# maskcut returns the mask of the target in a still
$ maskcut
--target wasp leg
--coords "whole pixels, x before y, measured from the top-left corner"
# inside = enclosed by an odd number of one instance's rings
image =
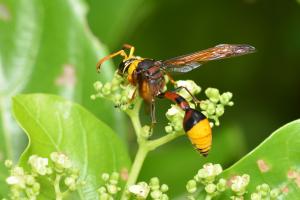
[[[130,52],[128,58],[129,56],[129,58],[133,56],[135,49],[135,47],[131,45],[127,44],[124,44],[123,47],[123,49],[130,49]]]
[[[192,98],[195,104],[200,104],[201,102],[198,98],[193,95],[188,89],[189,88],[183,87],[185,86],[180,86],[176,88],[175,87],[174,91],[177,92],[181,90],[182,89],[186,90]]]
[[[152,131],[154,127],[154,126],[156,123],[155,108],[155,100],[153,99],[152,98],[150,110],[151,116],[151,128],[150,126],[151,130]]]
[[[96,68],[99,73],[100,69],[100,68],[103,63],[109,59],[114,57],[118,55],[120,55],[124,57],[124,59],[127,59],[128,57],[125,51],[123,49],[117,52],[104,57],[105,58],[100,59],[96,65]]]

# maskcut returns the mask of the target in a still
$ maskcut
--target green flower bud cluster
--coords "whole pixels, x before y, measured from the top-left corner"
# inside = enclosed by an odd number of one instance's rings
[[[96,94],[91,95],[91,99],[96,100],[94,99],[101,98],[102,98],[110,100],[118,107],[122,110],[124,111],[128,109],[132,109],[134,104],[130,103],[134,94],[135,96],[135,93],[136,87],[125,83],[126,80],[116,72],[115,72],[114,76],[111,82],[103,83],[99,81],[95,82],[94,84],[94,88],[96,92]]]
[[[104,182],[104,185],[100,187],[97,191],[98,191],[99,197],[100,200],[111,200],[115,199],[118,193],[121,189],[118,185],[119,181],[119,173],[117,172],[112,172],[111,174],[105,173],[103,173],[101,177]]]
[[[148,184],[145,182],[139,182],[138,184],[130,186],[128,190],[128,191],[136,197],[136,199],[142,200],[147,199],[147,198],[150,194],[151,199],[156,200],[168,200],[169,198],[167,194],[165,194],[168,190],[169,189],[167,185],[165,184],[160,185],[160,182],[158,178],[156,177],[150,179],[149,184]]]
[[[167,126],[165,126],[165,129],[166,133],[170,133],[173,134],[184,131],[183,130],[183,126],[182,121],[183,123],[184,114],[185,114],[183,110],[176,105],[172,104],[170,109],[166,112],[166,116],[169,121]]]
[[[231,100],[233,95],[229,92],[227,92],[220,94],[219,90],[214,88],[206,88],[205,93],[208,99],[199,101],[194,100],[192,96],[195,96],[201,92],[201,88],[192,80],[188,80],[184,81],[181,80],[176,82],[176,87],[184,87],[177,93],[184,98],[189,102],[190,107],[195,108],[195,104],[198,104],[200,102],[199,106],[203,114],[208,118],[213,120],[212,126],[214,125],[219,126],[220,124],[219,118],[224,114],[225,110],[225,106],[233,106],[234,103]],[[183,128],[182,123],[184,116],[184,111],[176,105],[173,104],[169,110],[167,111],[166,116],[169,121],[168,125],[165,127],[165,131],[172,134],[179,133],[183,132]],[[191,94],[186,91],[187,88]]]
[[[188,181],[186,185],[187,192],[191,194],[188,198],[191,199],[195,199],[194,194],[196,193],[197,189],[197,184],[200,184],[199,183],[204,186],[204,189],[207,195],[206,196],[207,199],[210,199],[218,195],[225,190],[227,186],[226,185],[227,181],[226,180],[222,178],[218,180],[217,181],[216,177],[223,172],[222,168],[220,164],[216,164],[208,163],[204,165],[203,166],[194,177],[194,178]]]
[[[214,120],[214,123],[217,127],[218,126],[220,125],[219,118],[220,117],[224,114],[225,110],[225,106],[233,106],[234,104],[231,100],[233,95],[232,94],[231,92],[226,92],[222,94],[220,94],[219,90],[215,88],[207,88],[205,91],[205,93],[208,98],[207,100],[201,101],[200,106],[201,109],[203,114],[210,119]]]
[[[246,187],[247,187],[250,181],[250,176],[247,174],[245,174],[241,176],[234,176],[231,180],[231,185],[230,187],[234,194],[235,195],[231,196],[231,199],[236,200],[242,200],[245,193],[247,193]]]
[[[56,178],[60,177],[61,182],[62,180],[64,184],[67,188],[67,191],[74,191],[78,189],[81,186],[85,184],[85,181],[83,181],[79,180],[79,170],[73,166],[73,165],[70,159],[64,153],[58,152],[54,152],[50,154],[50,158],[52,162],[52,168],[55,174]],[[61,185],[60,181],[56,181],[58,182],[54,182],[54,184],[59,185]]]
[[[276,189],[271,189],[269,185],[265,183],[264,184],[258,185],[256,188],[256,192],[252,193],[251,196],[251,200],[274,200],[279,199],[281,195],[281,191],[279,189],[275,188]]]
[[[10,187],[10,199],[36,199],[40,192],[40,184],[37,180],[43,180],[40,178],[43,178],[50,181],[54,188],[55,188],[56,196],[62,195],[62,192],[60,191],[61,181],[64,181],[64,186],[68,189],[64,192],[72,191],[76,190],[83,182],[79,181],[79,171],[73,167],[71,162],[69,158],[65,155],[57,152],[53,152],[50,156],[50,163],[48,158],[38,157],[40,156],[34,155],[30,156],[28,160],[28,165],[30,166],[29,171],[25,171],[22,167],[13,165],[12,161],[5,161],[5,165],[10,171],[10,176],[5,180]]]
[[[193,100],[193,97],[186,91],[188,90],[192,95],[196,95],[200,93],[201,91],[201,87],[196,84],[193,80],[188,80],[182,81],[184,80],[182,80],[176,81],[176,87],[183,87],[187,89],[182,89],[177,93],[189,102]]]
[[[25,199],[36,199],[40,192],[40,185],[37,181],[36,179],[37,177],[31,173],[27,173],[22,167],[12,165],[12,161],[7,161],[5,162],[6,166],[10,169],[10,175],[7,179],[6,177],[6,182],[10,187],[10,199],[14,200]],[[9,166],[7,163],[11,163]]]
[[[167,126],[165,126],[165,131],[168,133],[174,134],[178,133],[183,132],[183,124],[182,124],[184,116],[184,111],[176,105],[172,104],[170,109],[166,112],[166,116],[169,121]],[[193,98],[186,90],[187,89],[188,89],[191,94],[194,95],[198,94],[201,92],[201,88],[194,81],[190,80],[185,80],[187,81],[179,80],[181,81],[176,81],[176,87],[182,87],[186,88],[186,89],[182,89],[177,93],[180,95],[184,98],[189,102],[190,107],[195,108],[194,102],[192,102]]]

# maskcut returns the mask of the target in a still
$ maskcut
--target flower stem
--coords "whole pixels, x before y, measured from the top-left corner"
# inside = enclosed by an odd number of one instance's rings
[[[169,134],[162,137],[158,139],[152,140],[147,140],[146,138],[142,137],[142,131],[143,131],[140,120],[139,115],[139,111],[142,103],[141,99],[138,99],[135,105],[134,109],[126,111],[133,125],[135,133],[137,138],[138,146],[138,150],[135,159],[131,168],[127,182],[122,194],[121,199],[122,200],[126,200],[129,198],[127,194],[128,188],[132,185],[136,183],[139,174],[141,170],[143,164],[146,157],[149,152],[164,144],[169,142],[174,139],[184,134],[184,131],[173,134]]]
[[[186,134],[182,131],[174,134],[168,134],[164,136],[157,139],[148,141],[147,144],[148,147],[151,151],[156,149],[158,147],[164,144],[169,142],[174,139],[180,136]]]
[[[62,200],[63,198],[63,196],[60,190],[60,183],[61,175],[57,174],[55,178],[54,185],[55,192],[56,196],[56,200]]]
[[[134,162],[131,168],[129,176],[125,187],[122,195],[121,200],[124,200],[128,199],[128,198],[126,193],[128,189],[131,185],[135,184],[139,174],[144,161],[149,151],[149,149],[143,144],[139,146]]]

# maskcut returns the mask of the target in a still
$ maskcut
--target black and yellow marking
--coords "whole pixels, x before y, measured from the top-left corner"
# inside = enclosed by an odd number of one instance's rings
[[[212,139],[212,132],[209,121],[208,120],[202,113],[196,110],[189,108],[186,112],[184,119],[183,124],[184,129],[191,142],[195,147],[203,156],[207,156],[210,149],[211,149]]]

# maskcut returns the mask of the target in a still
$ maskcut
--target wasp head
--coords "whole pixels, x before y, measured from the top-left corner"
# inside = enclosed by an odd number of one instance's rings
[[[129,59],[124,60],[119,64],[118,73],[119,75],[123,75],[128,73],[129,66],[136,60],[138,59],[136,58],[131,58]]]

